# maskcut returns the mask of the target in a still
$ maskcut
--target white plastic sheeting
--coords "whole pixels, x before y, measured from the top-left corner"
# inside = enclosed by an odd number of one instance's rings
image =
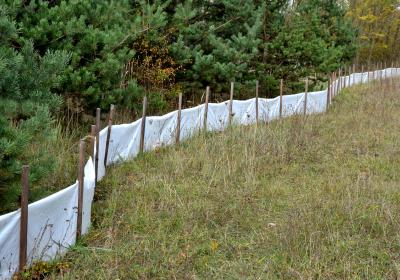
[[[49,260],[64,253],[69,247],[75,243],[78,196],[78,182],[50,196],[29,205],[28,240],[28,265],[37,260]],[[0,216],[0,279],[9,279],[18,269],[20,210]],[[139,151],[141,119],[129,124],[113,125],[111,134],[107,165],[134,158]],[[177,110],[163,116],[147,117],[145,129],[145,151],[150,151],[157,147],[174,144],[177,121]],[[181,140],[185,140],[203,128],[205,104],[196,107],[182,110],[181,119]],[[83,233],[86,233],[90,225],[91,209],[95,185],[95,170],[91,159],[89,159],[85,167],[84,188]],[[229,124],[229,101],[220,103],[210,103],[208,108],[207,131],[223,131]],[[249,125],[256,122],[256,98],[243,101],[233,100],[233,124]],[[357,73],[341,78],[341,82],[350,85],[362,83],[382,77],[400,76],[400,68],[389,68],[389,69],[366,73]],[[294,94],[282,97],[282,112],[284,117],[296,114],[304,113],[304,107],[305,93]],[[280,97],[272,99],[259,98],[259,121],[269,121],[279,118]],[[307,96],[307,114],[320,113],[326,111],[327,90],[316,92],[310,92]],[[100,179],[105,176],[104,158],[105,142],[107,135],[107,127],[100,132],[98,178]],[[339,80],[332,85],[337,88]]]
[[[74,184],[50,196],[29,205],[28,210],[29,214],[28,227],[28,262],[31,263],[35,260],[50,260],[66,251],[69,247],[75,243],[75,239],[77,222],[77,211],[78,183]],[[0,217],[0,279],[8,279],[18,269],[19,257],[19,242],[20,210],[1,216]],[[84,203],[82,233],[86,233],[90,225],[91,205],[94,193],[94,167],[90,158],[85,167]]]

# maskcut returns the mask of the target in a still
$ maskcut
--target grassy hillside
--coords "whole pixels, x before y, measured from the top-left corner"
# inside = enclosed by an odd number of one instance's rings
[[[235,127],[223,133],[200,136],[184,143],[178,148],[173,147],[146,154],[133,161],[110,169],[107,177],[98,186],[94,212],[94,228],[65,258],[70,267],[63,279],[394,279],[400,276],[400,92],[383,92],[376,83],[370,87],[362,86],[345,91],[337,98],[327,114],[293,118],[255,127]]]

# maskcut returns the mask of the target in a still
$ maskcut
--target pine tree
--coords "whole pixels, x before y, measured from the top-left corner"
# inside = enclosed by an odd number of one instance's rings
[[[144,0],[137,1],[123,0],[118,1],[104,0],[91,1],[81,0],[62,0],[56,1],[32,0],[22,4],[18,10],[18,26],[23,33],[20,35],[33,41],[36,49],[40,54],[44,54],[48,49],[69,51],[72,55],[71,62],[66,70],[61,93],[66,97],[81,99],[84,109],[90,109],[100,106],[107,109],[111,103],[132,106],[142,91],[137,85],[135,80],[128,81],[129,87],[121,86],[123,71],[127,63],[134,58],[135,53],[133,47],[135,40],[144,36],[148,38],[158,37],[160,29],[164,27],[166,23],[164,9],[169,1],[157,1],[153,5]]]
[[[333,0],[304,0],[289,9],[286,14],[284,22],[276,36],[266,43],[267,55],[264,66],[271,74],[270,82],[274,81],[276,93],[278,85],[277,79],[284,78],[287,84],[286,93],[294,93],[303,90],[304,86],[299,80],[316,73],[317,81],[326,81],[327,74],[339,68],[342,64],[347,63],[353,59],[356,53],[355,39],[356,35],[355,29],[345,17],[345,8]]]
[[[69,56],[66,52],[54,51],[48,51],[43,57],[36,53],[31,42],[19,38],[13,13],[13,9],[0,5],[0,44],[0,172],[0,212],[14,209],[18,202],[17,199],[20,192],[19,177],[22,164],[27,163],[33,163],[30,178],[31,182],[36,182],[51,171],[55,164],[54,159],[43,150],[41,143],[52,141],[54,133],[52,124],[53,120],[50,112],[59,109],[62,100],[51,91],[61,83],[61,73],[69,61]],[[21,46],[20,51],[14,50],[13,45]],[[35,149],[35,154],[30,153],[31,149]]]
[[[254,79],[254,71],[253,64],[259,54],[258,47],[261,42],[259,38],[262,25],[262,18],[266,5],[257,5],[256,1],[225,0],[217,1],[205,1],[187,0],[177,5],[172,23],[176,31],[174,35],[176,39],[171,45],[171,51],[177,61],[183,65],[184,70],[177,74],[177,78],[186,88],[195,89],[202,89],[207,85],[212,86],[214,91],[220,91],[226,88],[231,80],[245,80]]]

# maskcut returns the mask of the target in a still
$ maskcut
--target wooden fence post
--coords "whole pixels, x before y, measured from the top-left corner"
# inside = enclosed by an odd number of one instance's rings
[[[382,79],[382,70],[381,72],[382,68],[382,64],[381,66],[382,62],[379,62],[377,67],[378,69],[377,70],[379,71],[378,78],[380,82]]]
[[[361,80],[360,84],[361,84],[365,83],[363,82],[364,72],[364,64],[362,64],[361,69],[361,74],[362,72],[361,76]]]
[[[385,60],[384,65],[384,79],[387,79],[387,63]]]
[[[90,140],[90,152],[93,163],[95,162],[95,145],[96,129],[96,125],[91,125]]]
[[[229,111],[229,126],[233,125],[232,124],[233,112],[233,102],[234,86],[234,82],[231,82],[230,94]]]
[[[282,105],[283,99],[283,88],[284,84],[283,83],[283,79],[281,79],[280,82],[280,98],[279,113],[279,117],[282,118],[283,114],[283,103]]]
[[[327,93],[326,106],[326,110],[327,112],[330,104],[330,78],[329,76],[328,83]]]
[[[387,82],[388,82],[387,79],[387,63],[386,61],[381,63],[383,63],[383,69],[382,73],[383,79],[382,77],[383,81],[383,90],[384,92],[388,90],[387,85],[388,87]]]
[[[353,72],[352,70],[353,74],[353,86],[355,84],[355,80],[356,66],[357,65],[353,64]]]
[[[179,96],[178,112],[177,119],[176,133],[175,135],[176,139],[175,140],[176,145],[179,145],[180,141],[181,123],[181,119],[182,101],[182,91],[181,93],[180,91]]]
[[[345,68],[340,68],[340,91],[342,91],[344,87],[344,74],[345,74],[343,69]]]
[[[375,65],[373,64],[371,65],[370,66],[370,70],[369,68],[370,73],[369,82],[375,81],[374,80],[374,69]]]
[[[336,83],[335,88],[335,95],[338,95],[339,93],[339,74],[337,70],[335,73],[335,82],[336,80],[335,85]]]
[[[380,64],[379,62],[376,67],[378,69],[376,70],[380,72],[378,74],[377,72],[377,77],[376,77],[379,81],[380,79],[381,74],[380,76],[381,72],[379,70],[381,69]]]
[[[203,128],[206,133],[207,130],[208,114],[208,107],[210,91],[210,87],[208,85],[206,88],[205,105],[204,111],[203,124]]]
[[[77,223],[76,240],[77,240],[81,237],[82,233],[82,227],[83,205],[84,183],[84,170],[85,148],[85,142],[82,138],[80,141],[79,148],[79,156],[78,177],[78,204]]]
[[[144,96],[143,101],[142,117],[141,124],[140,141],[140,153],[143,153],[144,151],[145,130],[146,120],[147,102],[147,96]]]
[[[393,71],[394,67],[394,63],[392,61],[391,65],[390,78],[391,78],[390,81],[391,86],[390,86],[393,91],[394,89],[394,76]]]
[[[340,89],[344,89],[346,86],[346,67],[343,67],[342,78],[342,84],[340,88]]]
[[[340,78],[339,75],[339,70],[336,70],[335,73],[335,80],[336,82],[335,89],[336,87],[335,91],[337,95],[339,92],[339,84],[338,86]]]
[[[373,80],[377,80],[377,74],[378,64],[377,63],[375,64],[374,62],[373,69]]]
[[[345,83],[346,81],[346,67],[343,67],[342,78],[342,89],[345,89],[346,85]]]
[[[26,265],[27,261],[27,244],[28,222],[28,211],[29,189],[29,165],[23,165],[22,170],[21,182],[22,184],[22,190],[20,204],[20,227],[19,262],[19,270],[22,271]]]
[[[332,100],[334,96],[335,92],[334,83],[333,83],[335,80],[335,73],[331,73],[330,77],[331,75],[330,81],[331,81],[329,99],[329,104],[332,104]]]
[[[259,81],[256,81],[256,93],[255,102],[256,118],[256,123],[258,126],[259,118],[259,99],[258,101],[259,95]]]
[[[380,68],[380,63],[376,63],[376,72],[378,72]],[[375,79],[379,80],[379,78],[380,74],[378,73],[376,73],[376,75]]]
[[[336,78],[336,72],[337,71],[333,72],[332,77],[332,98],[336,96],[337,85]]]
[[[307,113],[307,106],[308,90],[308,76],[305,81],[305,89],[304,102],[304,106],[303,111],[305,117]]]
[[[341,68],[339,68],[339,72],[338,83],[338,94],[341,90]]]
[[[383,85],[385,89],[383,90],[387,90],[387,62],[385,62],[387,61],[383,62],[383,69],[384,69],[382,74],[383,76]]]
[[[97,185],[98,177],[98,171],[99,153],[99,139],[100,141],[99,135],[101,127],[100,126],[100,115],[101,113],[100,108],[97,108],[96,111],[96,145],[95,164],[95,182]]]
[[[351,84],[351,73],[352,75],[351,70],[351,66],[349,66],[349,80],[348,85],[350,88]]]
[[[368,83],[369,83],[374,80],[374,75],[373,77],[374,73],[373,75],[374,71],[373,73],[374,66],[373,64],[371,65],[370,63],[368,73]]]
[[[110,137],[111,137],[111,133],[113,122],[114,112],[115,106],[113,105],[111,105],[109,114],[108,125],[107,135],[106,142],[104,160],[104,167],[108,166],[107,165],[108,156]]]

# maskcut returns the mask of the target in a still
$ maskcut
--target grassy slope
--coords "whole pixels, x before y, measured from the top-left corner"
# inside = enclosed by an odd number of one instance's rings
[[[328,114],[303,118],[297,117],[257,127],[238,127],[224,133],[195,138],[176,148],[170,148],[146,154],[134,161],[110,169],[108,176],[98,187],[94,215],[94,228],[87,237],[66,256],[71,268],[63,279],[224,279],[393,279],[400,276],[400,130],[400,100],[398,92],[382,94],[378,88],[359,87],[343,93],[336,99]]]

